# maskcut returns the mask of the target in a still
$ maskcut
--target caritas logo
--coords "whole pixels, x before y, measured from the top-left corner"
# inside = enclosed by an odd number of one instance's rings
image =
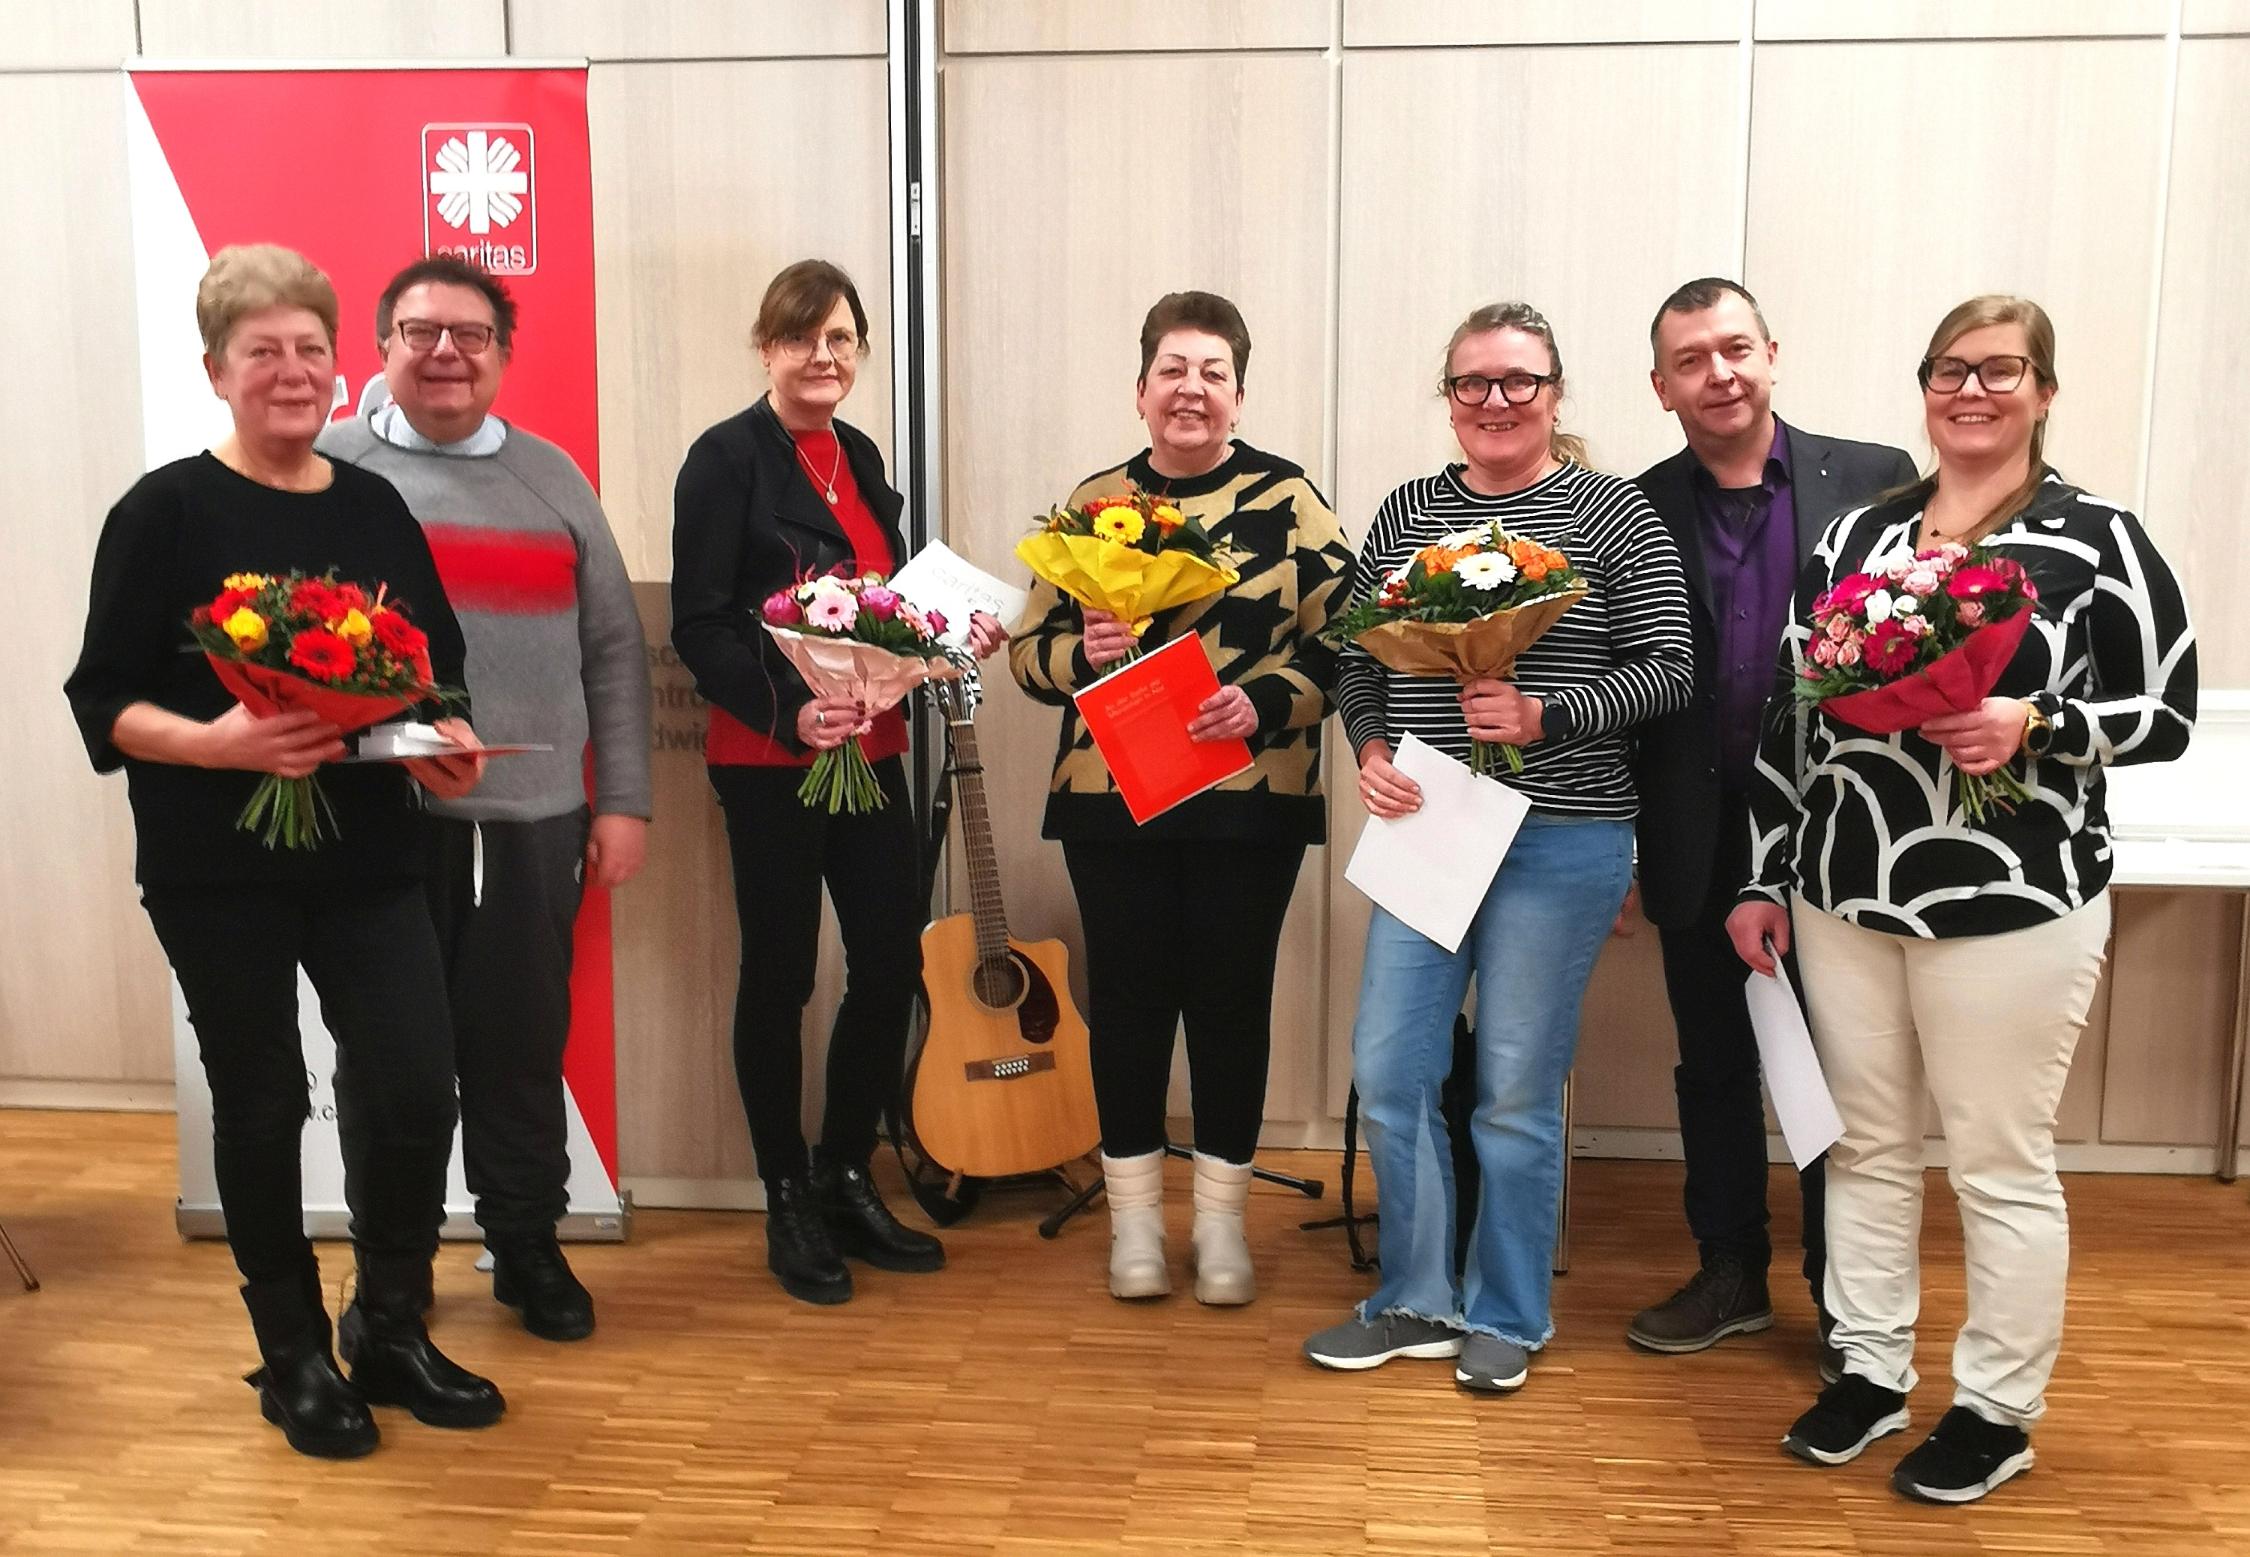
[[[533,133],[528,124],[437,124],[424,126],[422,137],[422,178],[426,253],[453,255],[473,261],[497,275],[529,274],[537,268],[536,179]]]

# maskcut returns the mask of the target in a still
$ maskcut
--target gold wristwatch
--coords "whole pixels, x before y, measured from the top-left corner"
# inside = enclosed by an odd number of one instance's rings
[[[2051,746],[2054,734],[2054,723],[2046,711],[2035,701],[2027,704],[2022,744],[2024,751],[2034,758],[2043,757]]]

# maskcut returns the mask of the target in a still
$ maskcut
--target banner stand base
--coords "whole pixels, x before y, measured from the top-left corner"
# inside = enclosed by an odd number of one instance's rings
[[[630,1192],[621,1194],[619,1211],[569,1211],[557,1224],[557,1236],[563,1242],[623,1242],[629,1240],[633,1206]],[[225,1235],[223,1215],[217,1206],[191,1206],[183,1202],[176,1203],[175,1224],[182,1239],[221,1239]],[[306,1236],[319,1242],[348,1240],[349,1213],[341,1210],[309,1210],[304,1217]],[[440,1238],[450,1241],[478,1241],[482,1234],[471,1214],[452,1210],[441,1225]]]

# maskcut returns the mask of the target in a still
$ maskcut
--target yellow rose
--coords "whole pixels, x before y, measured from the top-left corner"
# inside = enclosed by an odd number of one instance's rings
[[[267,640],[268,630],[266,620],[247,607],[240,607],[221,624],[222,629],[241,651],[252,652],[264,645]]]
[[[330,630],[346,641],[356,646],[367,643],[373,634],[370,619],[359,610],[349,609],[339,620],[329,624]]]
[[[1168,533],[1180,527],[1185,521],[1185,514],[1173,505],[1162,504],[1155,507],[1151,516],[1161,532]]]
[[[1094,518],[1094,529],[1096,534],[1105,538],[1129,544],[1137,542],[1142,536],[1145,526],[1142,517],[1131,508],[1113,507],[1103,511]]]

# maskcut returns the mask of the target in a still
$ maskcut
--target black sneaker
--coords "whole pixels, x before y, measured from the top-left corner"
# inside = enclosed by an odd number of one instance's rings
[[[1891,1480],[1895,1490],[1911,1500],[1945,1504],[1972,1503],[2034,1464],[2034,1454],[2025,1431],[2018,1426],[1993,1423],[1968,1407],[1956,1405],[1946,1412],[1928,1437],[1901,1461]]]
[[[1904,1394],[1884,1388],[1858,1374],[1847,1373],[1839,1382],[1824,1389],[1813,1406],[1798,1419],[1781,1442],[1783,1449],[1793,1455],[1812,1464],[1831,1466],[1847,1464],[1877,1439],[1903,1429],[1909,1421]]]
[[[1706,1262],[1689,1281],[1666,1301],[1638,1312],[1628,1327],[1627,1338],[1634,1345],[1659,1353],[1682,1354],[1701,1351],[1729,1336],[1767,1330],[1775,1322],[1764,1276],[1729,1257],[1717,1256]]]

